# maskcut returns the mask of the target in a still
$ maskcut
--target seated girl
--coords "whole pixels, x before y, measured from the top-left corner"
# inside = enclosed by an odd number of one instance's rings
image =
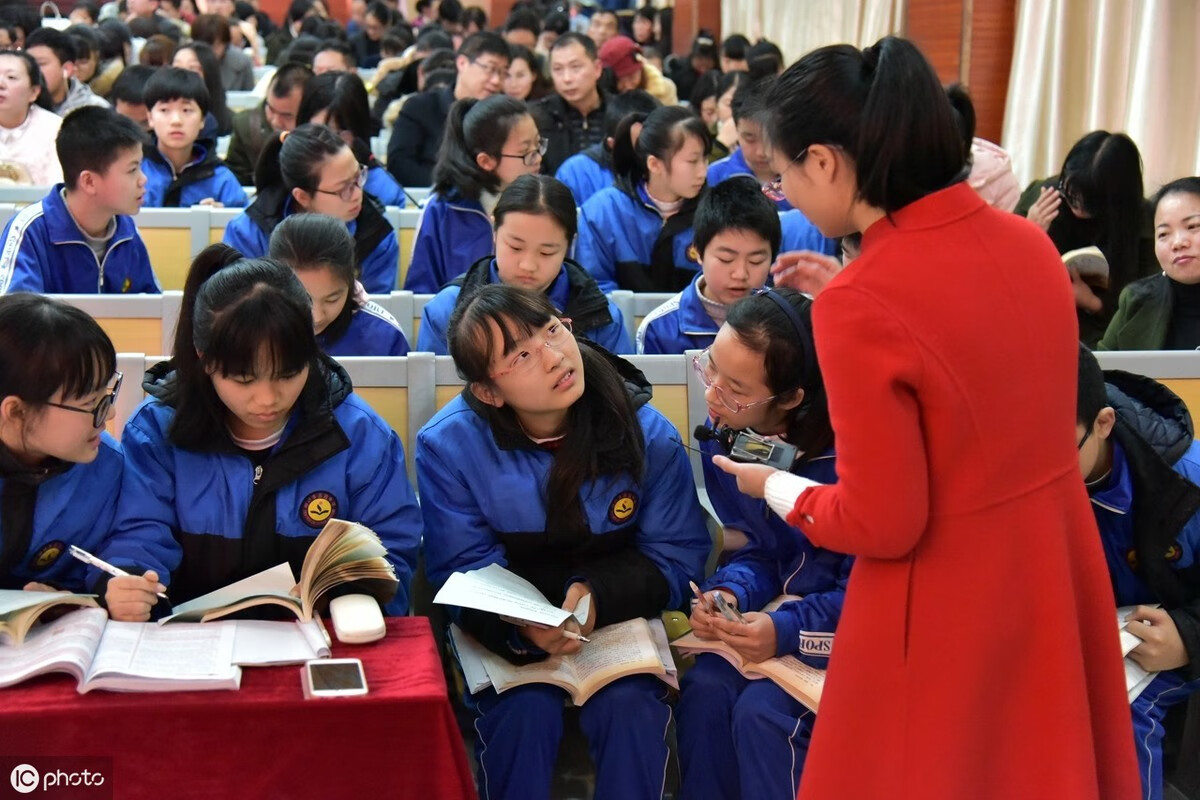
[[[250,259],[267,254],[270,234],[282,220],[294,213],[309,212],[327,214],[343,221],[354,237],[359,279],[368,292],[375,294],[388,293],[396,288],[399,259],[399,248],[395,231],[384,215],[384,207],[363,190],[367,177],[350,146],[329,129],[320,125],[306,124],[269,140],[260,156],[255,173],[256,197],[247,209],[228,223],[222,240]]]
[[[452,314],[448,349],[468,387],[420,430],[417,447],[418,481],[426,527],[425,561],[431,584],[441,586],[451,574],[499,564],[533,582],[550,601],[571,610],[590,593],[590,612],[585,624],[565,623],[573,634],[682,606],[688,597],[688,582],[701,576],[709,544],[687,455],[671,422],[647,404],[651,391],[642,374],[625,361],[576,338],[545,295],[501,284],[482,287]],[[565,691],[551,685],[535,683],[498,694],[489,688],[463,698],[474,712],[481,795],[486,799],[548,797],[563,724]],[[665,684],[648,674],[619,679],[588,699],[578,716],[597,769],[595,798],[660,798],[669,754],[666,739],[671,714]],[[450,612],[457,624],[489,650],[516,664],[590,646],[564,635],[565,628],[541,629],[509,624],[493,614],[455,608]]]
[[[707,596],[720,592],[728,603],[744,612],[745,623],[729,623],[705,604],[695,603],[691,617],[693,632],[701,638],[722,640],[750,662],[791,654],[813,667],[827,667],[853,558],[818,548],[768,509],[766,502],[740,493],[734,478],[703,458],[705,485],[717,516],[725,527],[726,538],[747,541],[702,586]],[[836,482],[832,430],[813,342],[809,301],[791,289],[766,290],[734,304],[711,347],[696,359],[714,432],[749,431],[798,449],[791,472],[824,483]],[[790,800],[795,797],[815,715],[770,680],[747,680],[718,654],[701,654],[684,678],[678,716],[678,735],[682,773],[682,798],[761,798],[765,800]],[[728,454],[720,435],[700,445],[708,454]],[[780,595],[795,596],[769,612],[759,610]]]
[[[699,197],[705,186],[709,134],[702,121],[690,110],[676,105],[628,115],[617,128],[612,156],[616,184],[595,194],[582,206],[577,260],[589,270],[606,293],[618,288],[641,292],[674,292],[685,288],[695,277],[700,265],[688,252],[692,241],[692,223]]]
[[[267,259],[244,259],[225,245],[213,245],[199,253],[188,275],[172,358],[148,371],[144,387],[149,397],[128,421],[123,434],[126,468],[113,534],[99,555],[112,564],[146,575],[111,578],[103,590],[113,619],[142,621],[156,613],[155,583],[168,586],[171,603],[186,601],[287,561],[297,576],[310,545],[330,517],[359,522],[378,534],[401,585],[385,609],[398,616],[408,611],[408,590],[421,533],[420,511],[406,475],[403,446],[389,424],[353,393],[348,374],[318,349],[308,295],[289,267]]]
[[[354,269],[355,257],[353,239],[341,221],[327,215],[307,213],[292,215],[279,224],[271,235],[268,257],[291,267],[309,295],[315,332],[321,349],[329,356],[403,356],[409,351],[408,342],[395,318],[385,309],[367,298],[355,280]]]
[[[0,589],[84,591],[99,574],[68,554],[69,544],[95,553],[109,533],[121,484],[123,460],[119,445],[103,428],[114,415],[113,405],[121,384],[113,344],[93,319],[84,312],[45,296],[18,292],[0,297],[0,535]]]
[[[404,288],[419,293],[436,293],[476,261],[492,253],[492,227],[490,218],[501,192],[519,176],[538,173],[546,144],[524,103],[502,94],[480,101],[465,98],[451,105],[433,176],[433,194],[422,212]]]
[[[570,318],[573,332],[578,336],[584,336],[614,353],[631,353],[632,346],[621,312],[600,290],[590,273],[567,256],[576,234],[577,216],[572,193],[562,182],[548,176],[526,175],[518,178],[503,192],[493,214],[495,226],[495,255],[480,259],[464,274],[443,289],[424,307],[418,337],[418,351],[447,355],[447,325],[452,312],[478,288],[487,284],[501,283],[545,293],[561,315]]]

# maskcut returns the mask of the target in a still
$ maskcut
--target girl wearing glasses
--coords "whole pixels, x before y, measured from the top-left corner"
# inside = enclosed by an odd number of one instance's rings
[[[306,213],[289,216],[271,233],[269,257],[291,267],[309,295],[315,332],[321,349],[329,356],[401,356],[409,353],[409,345],[399,324],[387,310],[365,297],[354,275],[354,241],[342,221],[323,214]]]
[[[431,583],[439,587],[452,573],[500,564],[531,581],[553,602],[572,610],[584,595],[592,596],[587,624],[545,630],[511,625],[493,614],[452,608],[454,622],[490,650],[513,663],[527,663],[589,647],[563,631],[586,634],[599,627],[684,606],[690,580],[699,580],[710,545],[688,460],[674,427],[647,403],[651,387],[633,366],[575,337],[545,295],[505,285],[488,285],[458,307],[451,318],[449,350],[468,387],[433,417],[417,436],[418,481],[426,527],[425,562]],[[549,797],[563,720],[564,691],[544,683],[497,693],[489,687],[463,699],[475,711],[481,794],[486,799]],[[671,714],[665,684],[648,675],[635,675],[611,683],[581,706],[579,720],[597,766],[596,798],[660,798],[668,755],[665,738]]]
[[[396,288],[399,252],[395,231],[384,215],[384,207],[364,189],[368,170],[360,165],[350,145],[324,125],[306,124],[269,141],[261,154],[255,173],[256,197],[247,209],[228,223],[222,239],[249,259],[267,254],[270,234],[281,221],[292,214],[306,211],[327,214],[343,221],[354,237],[358,276],[365,289],[372,294],[388,293]]]
[[[492,216],[501,192],[519,176],[538,173],[547,144],[524,103],[502,94],[483,100],[463,99],[451,105],[434,173],[433,194],[422,213],[404,288],[418,293],[435,293],[477,261],[492,253]]]
[[[406,474],[403,447],[389,425],[356,395],[344,370],[317,348],[308,294],[289,268],[270,259],[245,259],[225,245],[212,245],[197,256],[187,278],[172,360],[153,366],[143,385],[149,397],[127,422],[122,439],[127,465],[113,534],[98,556],[133,573],[147,570],[168,586],[171,602],[186,601],[287,561],[297,576],[311,542],[331,517],[361,522],[380,536],[401,585],[394,598],[379,598],[390,615],[408,611],[408,589],[421,532],[420,512]],[[112,618],[136,621],[165,612],[162,602],[156,609],[155,578],[145,575],[109,578],[105,593]]]
[[[725,641],[749,663],[792,654],[813,668],[827,668],[853,558],[817,547],[770,510],[765,502],[740,493],[734,478],[703,458],[705,486],[729,543],[746,542],[701,586],[707,596],[718,593],[744,613],[745,623],[729,623],[706,602],[693,605],[690,624],[697,637]],[[712,345],[692,362],[703,383],[712,430],[749,431],[792,444],[800,452],[790,472],[823,483],[836,482],[833,440],[824,388],[812,341],[810,301],[789,288],[750,296],[733,304]],[[682,777],[681,796],[691,798],[733,798],[794,800],[815,715],[770,680],[748,680],[719,655],[702,653],[683,679],[678,731]],[[719,442],[713,438],[700,444],[709,456],[727,453]],[[796,596],[768,612],[759,610],[782,594]]]
[[[500,283],[544,293],[562,314],[572,319],[572,330],[614,353],[630,353],[633,349],[621,312],[600,290],[591,274],[567,256],[576,234],[577,214],[572,193],[563,183],[549,176],[523,175],[505,189],[493,213],[495,224],[495,255],[478,259],[465,274],[453,280],[424,307],[418,337],[417,350],[447,355],[447,324],[453,310],[481,286]]]
[[[581,228],[576,257],[594,275],[605,293],[619,288],[642,292],[672,292],[682,290],[695,278],[699,265],[689,253],[692,242],[692,221],[706,178],[709,133],[701,119],[689,109],[674,106],[629,115],[619,124],[613,146],[613,168],[616,184],[587,199],[580,212]]]
[[[856,557],[798,798],[1126,798],[1140,795],[1128,705],[1114,627],[1112,590],[1092,512],[1080,485],[1074,428],[1078,340],[1070,280],[1045,232],[1015,215],[991,208],[969,187],[962,143],[945,90],[921,52],[907,40],[889,37],[862,51],[846,44],[815,49],[786,70],[768,91],[766,125],[783,194],[828,237],[862,231],[862,254],[829,281],[813,303],[813,324],[838,451],[838,483],[828,486],[765,465],[713,461],[737,475],[740,490],[762,497],[814,546]]]
[[[119,445],[104,429],[120,386],[113,344],[93,319],[82,311],[42,295],[19,293],[0,297],[0,538],[0,589],[88,591],[90,582],[99,574],[67,554],[68,544],[93,552],[99,550],[110,529],[121,483],[123,460]]]

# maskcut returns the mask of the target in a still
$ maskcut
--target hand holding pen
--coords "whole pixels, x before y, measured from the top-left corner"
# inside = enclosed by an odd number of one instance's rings
[[[166,600],[166,587],[161,584],[155,571],[148,571],[141,577],[135,576],[98,558],[90,553],[72,545],[69,549],[70,554],[77,559],[112,576],[106,587],[105,602],[111,618],[118,621],[149,621],[150,611],[159,598]]]

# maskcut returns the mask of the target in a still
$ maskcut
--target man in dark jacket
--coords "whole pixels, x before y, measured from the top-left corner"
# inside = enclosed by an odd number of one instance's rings
[[[553,175],[567,158],[603,141],[606,97],[598,85],[603,70],[595,43],[588,37],[574,32],[559,37],[551,49],[549,59],[555,92],[532,105],[531,109],[542,136],[548,140],[548,147],[542,161],[542,173]]]
[[[232,135],[225,162],[244,187],[254,185],[254,174],[259,155],[270,137],[284,131],[290,131],[296,127],[297,114],[305,85],[313,73],[306,65],[292,63],[285,65],[276,71],[268,87],[267,96],[260,106],[242,111],[234,116]]]
[[[479,32],[465,39],[456,56],[457,79],[453,88],[442,88],[417,94],[405,101],[393,128],[388,147],[387,168],[403,187],[424,187],[432,185],[432,175],[450,107],[457,100],[471,98],[481,100],[501,92],[510,61],[508,44],[497,33]]]

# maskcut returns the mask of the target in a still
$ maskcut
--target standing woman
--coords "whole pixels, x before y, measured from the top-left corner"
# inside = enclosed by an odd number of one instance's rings
[[[1073,427],[1078,345],[1071,284],[1051,243],[1034,225],[988,207],[967,184],[963,148],[943,89],[928,62],[910,42],[892,36],[863,51],[844,44],[814,50],[788,69],[768,93],[766,122],[782,192],[829,237],[863,231],[862,255],[830,281],[814,302],[814,333],[838,446],[838,484],[824,486],[784,472],[717,459],[748,494],[762,496],[815,546],[856,557],[799,797],[812,798],[1129,798],[1139,791],[1109,580],[1093,516],[1080,484]],[[804,266],[778,281],[803,290]]]

